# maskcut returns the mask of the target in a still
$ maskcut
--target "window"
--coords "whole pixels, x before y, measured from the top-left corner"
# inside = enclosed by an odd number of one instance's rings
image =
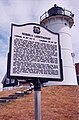
[[[10,79],[7,78],[6,80],[6,84],[10,84]]]
[[[14,84],[15,83],[15,79],[11,79],[11,83]]]

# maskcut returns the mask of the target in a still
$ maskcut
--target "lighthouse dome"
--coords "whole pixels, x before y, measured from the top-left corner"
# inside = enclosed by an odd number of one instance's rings
[[[58,7],[55,3],[54,7],[52,7],[52,8],[48,10],[48,15],[50,16],[52,16],[55,15],[53,16],[58,15],[63,15],[64,13],[64,9],[62,7]]]

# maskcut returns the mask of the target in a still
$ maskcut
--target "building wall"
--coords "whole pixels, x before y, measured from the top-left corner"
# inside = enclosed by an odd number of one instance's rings
[[[6,78],[3,84],[3,87],[9,87],[13,86],[13,87],[18,85],[18,80],[16,79],[10,79]]]
[[[79,63],[76,63],[75,66],[77,79],[78,84],[79,86]]]

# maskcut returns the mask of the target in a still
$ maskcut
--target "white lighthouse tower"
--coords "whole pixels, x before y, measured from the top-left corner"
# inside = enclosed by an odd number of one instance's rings
[[[61,56],[63,64],[63,81],[61,82],[52,82],[53,85],[77,85],[77,81],[76,76],[75,67],[73,61],[73,54],[74,56],[72,49],[72,42],[71,40],[70,27],[71,29],[74,23],[74,14],[68,10],[66,10],[61,7],[58,7],[55,3],[54,7],[53,7],[43,14],[40,18],[40,24],[53,32],[58,33],[59,33],[60,38],[61,52]]]

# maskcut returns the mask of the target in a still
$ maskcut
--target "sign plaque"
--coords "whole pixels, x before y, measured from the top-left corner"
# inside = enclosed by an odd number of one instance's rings
[[[8,62],[9,66],[8,72],[10,77],[23,78],[23,79],[30,78],[48,79],[48,81],[62,81],[62,66],[61,57],[60,48],[59,35],[58,33],[54,33],[41,26],[38,24],[32,23],[28,23],[30,24],[18,25],[12,24],[11,29],[11,36],[10,45],[9,58]]]

